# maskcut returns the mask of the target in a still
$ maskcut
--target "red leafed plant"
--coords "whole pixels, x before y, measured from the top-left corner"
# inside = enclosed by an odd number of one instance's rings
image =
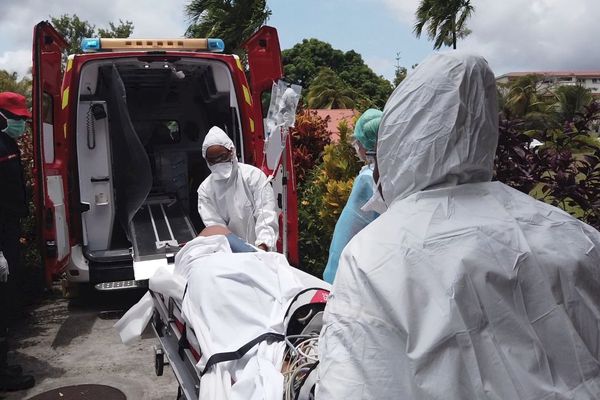
[[[520,119],[510,119],[501,117],[499,142],[496,158],[495,178],[538,199],[561,208],[594,227],[600,230],[600,140],[596,131],[600,118],[600,102],[593,102],[568,120],[549,128],[526,130],[527,121]]]
[[[299,183],[303,183],[308,172],[322,161],[323,151],[326,145],[330,143],[330,133],[327,129],[328,118],[324,119],[319,116],[316,111],[304,110],[298,113],[296,117],[295,127],[290,130],[292,137],[293,159],[296,178]]]

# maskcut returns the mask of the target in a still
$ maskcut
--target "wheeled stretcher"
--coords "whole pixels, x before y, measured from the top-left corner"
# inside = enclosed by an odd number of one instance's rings
[[[179,384],[178,399],[196,399],[259,398],[267,400],[311,399],[318,361],[318,340],[330,285],[290,266],[282,254],[258,251],[234,238],[218,235],[207,237],[198,237],[190,241],[177,253],[173,264],[159,267],[148,282],[149,292],[122,317],[115,326],[125,344],[134,342],[150,322],[160,343],[155,349],[156,375],[162,375],[166,363],[170,365]]]
[[[151,323],[161,347],[155,348],[155,371],[158,377],[163,374],[165,363],[170,365],[179,384],[177,399],[199,399],[200,382],[202,374],[218,363],[242,358],[248,350],[262,341],[285,341],[286,349],[283,365],[284,381],[284,399],[311,399],[313,395],[318,357],[316,344],[322,325],[322,318],[329,291],[321,288],[309,288],[298,293],[290,304],[285,317],[286,335],[266,334],[256,338],[240,348],[229,352],[212,355],[202,372],[197,368],[202,352],[194,331],[182,316],[181,305],[174,299],[150,290],[154,307]]]

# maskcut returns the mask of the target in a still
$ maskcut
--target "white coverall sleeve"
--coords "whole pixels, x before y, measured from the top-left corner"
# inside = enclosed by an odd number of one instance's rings
[[[198,192],[198,211],[201,218],[203,222],[206,227],[215,225],[219,225],[227,227],[227,224],[218,212],[216,206],[213,202],[211,198],[208,194],[204,185],[200,185]]]
[[[254,211],[256,241],[254,245],[266,244],[270,250],[275,250],[279,232],[278,214],[273,190],[271,185],[267,180],[266,175],[258,169],[254,171],[251,187],[253,193],[255,206]]]
[[[318,368],[318,380],[316,391],[316,400],[335,399],[396,399],[409,398],[400,389],[408,383],[401,382],[407,374],[398,373],[408,368],[408,363],[403,351],[405,346],[401,340],[407,336],[385,318],[382,311],[385,307],[375,301],[377,297],[369,284],[370,277],[364,271],[357,267],[357,262],[347,249],[342,254],[340,265],[325,311],[324,322],[319,341],[320,362]],[[396,353],[396,356],[390,356],[390,352]],[[384,342],[386,347],[380,346]]]

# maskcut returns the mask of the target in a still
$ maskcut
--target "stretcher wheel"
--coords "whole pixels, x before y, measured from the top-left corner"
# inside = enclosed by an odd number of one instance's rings
[[[162,350],[156,350],[155,355],[155,372],[157,376],[162,376],[163,374],[165,362],[164,361],[164,354]]]

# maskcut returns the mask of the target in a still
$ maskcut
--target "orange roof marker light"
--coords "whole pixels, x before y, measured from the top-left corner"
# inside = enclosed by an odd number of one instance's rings
[[[224,44],[223,40],[215,38],[202,38],[204,39],[192,38],[164,39],[134,39],[128,38],[124,39],[110,38],[84,38],[81,43],[81,48],[84,53],[110,51],[157,51],[166,50],[195,51],[224,52]]]

